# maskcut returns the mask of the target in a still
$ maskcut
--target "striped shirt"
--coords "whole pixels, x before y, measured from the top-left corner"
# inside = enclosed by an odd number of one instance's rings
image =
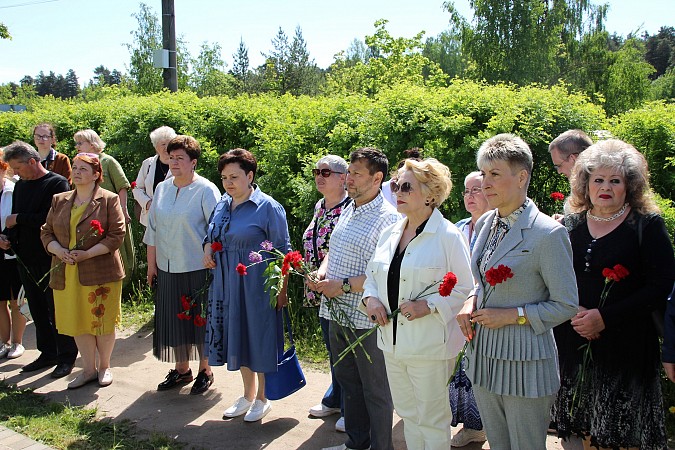
[[[343,211],[331,237],[326,279],[341,279],[365,275],[368,261],[374,252],[382,230],[397,221],[401,218],[392,205],[385,201],[381,192],[371,202],[357,207],[353,201]],[[358,329],[369,329],[374,325],[358,308],[362,293],[344,293],[337,298],[329,300],[322,298],[319,314],[322,318],[336,321],[342,325]]]

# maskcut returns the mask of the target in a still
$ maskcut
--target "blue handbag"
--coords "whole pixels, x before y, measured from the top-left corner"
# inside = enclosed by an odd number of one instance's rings
[[[293,340],[290,316],[286,308],[283,308],[282,322],[284,322],[289,335],[290,345],[289,349],[285,351],[284,327],[279,327],[277,335],[278,349],[278,363],[276,372],[265,373],[265,396],[271,400],[278,400],[288,396],[300,389],[306,385],[306,380],[298,360]]]

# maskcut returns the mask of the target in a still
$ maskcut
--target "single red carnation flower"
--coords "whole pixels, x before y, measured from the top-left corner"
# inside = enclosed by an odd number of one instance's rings
[[[618,264],[613,267],[614,272],[616,275],[618,279],[615,281],[618,281],[622,279],[627,277],[630,273],[627,268],[626,268],[620,264]]]
[[[211,244],[211,248],[214,253],[217,252],[219,252],[223,250],[223,246],[221,242],[216,241]]]
[[[493,267],[486,271],[485,278],[488,283],[492,286],[502,283],[508,279],[513,277],[513,273],[510,267],[500,264],[497,268]]]
[[[614,270],[610,268],[605,268],[601,271],[603,276],[606,280],[607,283],[611,280],[615,281],[619,281],[620,279]]]
[[[196,315],[194,318],[194,322],[193,320],[195,326],[205,326],[206,322],[206,319],[200,315]]]
[[[236,267],[236,269],[235,269],[240,276],[248,275],[247,274],[247,267],[241,263],[239,263]]]
[[[137,184],[134,180],[130,185],[131,189],[135,189],[137,185]]]
[[[187,295],[182,295],[180,300],[183,310],[189,310],[191,307],[191,301],[190,297],[186,296]]]
[[[190,320],[190,316],[184,312],[180,312],[182,313],[178,313],[177,316],[180,320]]]
[[[456,275],[452,272],[448,272],[444,277],[442,282],[439,286],[439,294],[444,297],[449,296],[457,283],[457,279]]]
[[[91,229],[95,230],[95,232],[101,235],[104,231],[100,222],[100,221],[94,219],[94,220],[91,221],[90,224]]]
[[[290,270],[291,265],[287,262],[285,260],[282,264],[281,272],[283,276],[286,276]]]
[[[563,194],[559,192],[552,192],[549,197],[556,201],[563,201],[565,197],[564,194]]]

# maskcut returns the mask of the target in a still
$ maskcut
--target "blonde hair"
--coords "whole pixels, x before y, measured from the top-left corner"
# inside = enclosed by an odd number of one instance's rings
[[[399,178],[405,171],[411,171],[420,184],[422,192],[425,196],[431,196],[432,200],[430,204],[431,207],[437,207],[443,203],[448,197],[452,188],[451,174],[449,168],[434,158],[427,158],[420,161],[412,159],[406,159],[403,166],[398,171]]]
[[[74,139],[77,140],[78,138],[83,139],[93,146],[98,152],[102,152],[105,148],[106,144],[94,130],[90,129],[86,129],[75,132]]]
[[[623,176],[626,187],[626,202],[640,214],[659,213],[660,210],[656,204],[649,183],[648,164],[644,156],[631,145],[618,139],[609,139],[593,144],[580,154],[573,168],[570,181],[572,189],[572,194],[569,201],[570,211],[576,213],[592,209],[593,205],[589,195],[589,184],[592,173],[597,169],[604,168],[616,170]]]

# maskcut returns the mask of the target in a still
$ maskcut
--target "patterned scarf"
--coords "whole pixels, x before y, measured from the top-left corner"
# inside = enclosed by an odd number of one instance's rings
[[[497,210],[493,221],[491,225],[489,237],[478,260],[478,265],[483,276],[489,268],[488,265],[492,256],[500,243],[525,209],[529,203],[529,199],[526,198],[525,202],[521,206],[506,217],[502,219],[499,215],[499,211]]]

